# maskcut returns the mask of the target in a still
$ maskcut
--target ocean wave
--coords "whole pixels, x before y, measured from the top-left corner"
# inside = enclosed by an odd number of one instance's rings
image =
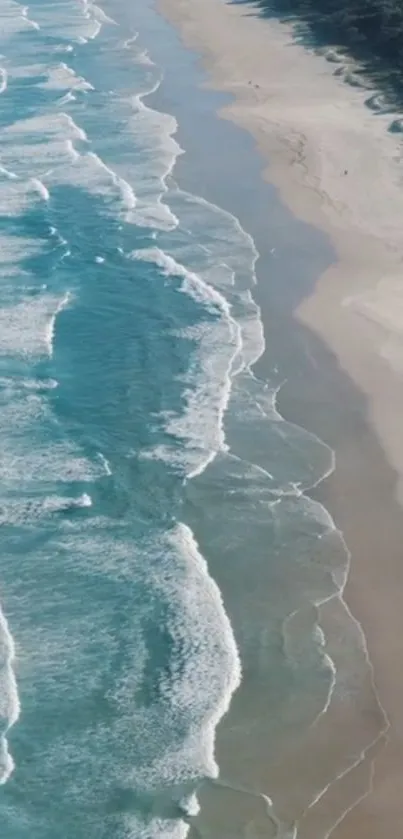
[[[0,314],[0,360],[5,374],[0,382],[2,453],[0,460],[0,522],[10,541],[32,539],[32,530],[41,534],[41,543],[52,537],[44,572],[37,565],[33,585],[43,603],[47,603],[46,587],[37,584],[56,572],[57,583],[49,612],[57,610],[63,580],[61,556],[67,556],[70,580],[85,567],[85,579],[99,577],[132,586],[135,599],[137,573],[154,609],[161,602],[166,613],[165,630],[171,641],[167,652],[168,670],[163,671],[151,704],[133,701],[133,686],[137,679],[142,693],[152,692],[147,662],[141,662],[142,646],[154,655],[145,627],[149,618],[138,599],[132,622],[122,668],[105,699],[117,712],[117,730],[101,732],[117,757],[112,769],[110,756],[101,769],[109,788],[111,772],[122,787],[132,780],[152,797],[157,810],[195,811],[194,789],[199,778],[218,775],[214,755],[214,731],[239,681],[239,662],[231,628],[215,585],[189,528],[181,524],[137,542],[133,558],[133,538],[108,539],[107,525],[101,530],[92,515],[92,484],[113,474],[108,452],[91,458],[64,435],[63,423],[54,422],[51,392],[54,386],[53,342],[59,313],[71,303],[71,294],[52,272],[49,290],[42,278],[31,275],[30,257],[45,254],[48,243],[12,235],[5,237],[0,268],[6,277]],[[84,97],[77,96],[77,109],[69,94],[89,91],[88,83],[63,63],[56,67],[30,66],[24,55],[19,79],[29,78],[30,90],[38,88],[38,111],[33,117],[28,110],[3,129],[0,151],[4,172],[0,198],[6,216],[31,224],[29,213],[47,229],[54,238],[67,245],[58,213],[58,186],[76,187],[100,198],[115,220],[166,231],[174,230],[178,220],[163,199],[167,191],[166,180],[181,150],[173,136],[178,128],[175,119],[144,106],[141,95],[128,98],[123,107],[129,116],[125,129],[130,144],[134,133],[139,154],[126,173],[93,146],[91,133],[79,124],[79,105]],[[161,270],[180,280],[182,291],[202,305],[213,322],[206,321],[202,342],[205,360],[195,358],[195,368],[204,366],[210,390],[219,375],[225,384],[231,359],[227,357],[228,332],[233,332],[231,354],[236,353],[238,334],[223,296],[162,251]],[[71,686],[73,691],[81,653],[85,662],[88,632],[74,634],[78,621],[57,621],[50,638],[55,660],[47,658],[45,646],[33,643],[34,634],[46,636],[46,619],[25,636],[24,625],[30,618],[19,613],[18,631],[26,657],[35,671],[35,684],[45,668],[66,674],[65,633],[71,631],[66,658],[74,651]],[[50,5],[38,3],[36,10],[42,38],[70,39],[82,43],[97,36],[103,23],[112,23],[94,3]],[[225,355],[210,372],[211,343],[224,346]],[[194,405],[190,375],[188,403],[196,418],[203,404]],[[29,577],[32,554],[24,554],[24,585]],[[63,104],[50,102],[52,92],[67,91]],[[101,607],[91,619],[91,634],[100,622]],[[10,384],[9,368],[17,370],[22,380]],[[4,751],[4,779],[13,768]],[[178,718],[185,722],[185,737],[178,737]],[[34,369],[45,371],[45,377],[36,383]],[[139,53],[139,62],[152,64],[144,53]],[[146,742],[150,750],[151,760],[143,759]],[[155,749],[155,730],[160,734],[159,748]],[[85,690],[94,675],[90,668]],[[141,757],[136,778],[136,755]],[[87,620],[87,606],[83,613],[83,626]],[[7,726],[17,718],[9,714]],[[93,784],[91,771],[85,782]],[[138,629],[139,643],[132,643]],[[87,527],[79,528],[84,516]],[[121,751],[126,740],[127,754]]]
[[[176,120],[172,117],[149,108],[144,104],[143,99],[157,88],[160,83],[159,79],[142,93],[127,99],[112,100],[110,104],[111,117],[116,121],[119,127],[120,145],[126,137],[128,144],[135,140],[136,156],[126,154],[122,160],[118,158],[113,163],[102,153],[102,149],[89,152],[86,160],[79,160],[81,168],[88,167],[90,160],[110,176],[111,180],[120,190],[125,208],[123,220],[134,225],[168,231],[176,228],[177,220],[169,205],[163,200],[167,191],[166,180],[172,169],[178,156],[182,151],[173,136],[177,129]],[[68,173],[70,182],[77,183],[78,167]],[[90,178],[85,188],[91,189]]]
[[[49,357],[51,357],[53,353],[53,343],[57,316],[68,306],[71,301],[72,297],[71,293],[67,291],[58,301],[56,306],[46,325],[45,338],[46,345]]]
[[[11,491],[21,491],[29,489],[38,489],[41,485],[79,482],[80,483],[90,483],[97,479],[101,473],[100,467],[78,453],[72,445],[65,443],[55,443],[51,445],[38,444],[35,451],[30,451],[28,437],[25,447],[22,442],[17,446],[17,441],[13,441],[13,451],[4,455],[0,463],[0,476],[4,489]]]
[[[177,158],[183,151],[174,137],[178,127],[176,119],[171,115],[159,112],[147,106],[143,100],[150,94],[154,92],[160,84],[159,80],[149,92],[132,97],[132,112],[128,117],[127,130],[133,133],[140,153],[140,163],[130,166],[130,172],[135,184],[138,205],[132,221],[141,226],[169,230],[177,226],[178,221],[167,203],[162,202],[167,191],[166,180],[174,168]]]
[[[138,802],[142,799],[152,804],[152,811],[163,818],[176,809],[175,818],[188,807],[195,806],[194,795],[200,779],[217,777],[218,769],[214,757],[214,738],[217,724],[228,708],[230,700],[240,681],[240,663],[230,623],[226,615],[218,587],[211,577],[190,528],[179,521],[167,530],[158,529],[134,543],[122,533],[117,541],[108,532],[100,533],[90,521],[85,531],[64,531],[57,540],[57,553],[68,555],[70,571],[80,579],[88,573],[92,581],[106,578],[127,592],[129,606],[127,643],[106,697],[112,711],[111,726],[99,731],[98,735],[104,743],[113,786],[125,790]],[[96,597],[88,602],[86,618],[98,625],[103,618]],[[105,775],[104,759],[95,771]],[[85,632],[77,637],[77,643],[83,646]],[[81,651],[75,647],[76,662]]]
[[[178,250],[172,251],[174,255],[183,253],[186,257],[187,264],[194,264],[197,272],[204,280],[224,295],[231,307],[233,316],[238,322],[242,336],[242,351],[239,356],[240,369],[253,366],[263,353],[265,348],[263,325],[259,306],[253,299],[252,290],[256,284],[256,265],[259,255],[252,237],[244,231],[236,217],[201,198],[186,192],[173,185],[169,193],[169,202],[190,237],[190,241],[187,245],[182,242]]]
[[[61,183],[65,182],[69,171],[68,165],[74,163],[80,156],[73,143],[78,141],[85,142],[86,138],[85,132],[75,123],[70,115],[61,113],[46,115],[40,115],[26,119],[17,120],[2,130],[1,157],[3,165],[21,180],[31,181],[36,178],[42,181],[46,186],[51,182]]]
[[[132,252],[130,258],[153,263],[164,276],[176,277],[182,281],[178,289],[190,296],[208,312],[215,313],[215,319],[201,321],[197,328],[197,342],[185,381],[187,386],[183,396],[185,408],[179,416],[167,416],[165,422],[166,431],[184,442],[183,455],[188,466],[188,477],[194,476],[209,463],[217,451],[226,446],[223,425],[223,417],[228,404],[231,387],[231,368],[241,349],[240,329],[231,314],[231,309],[223,295],[197,275],[178,263],[168,254],[156,247]],[[176,451],[173,458],[179,458]]]
[[[0,356],[38,359],[44,355],[51,356],[53,349],[53,341],[55,320],[58,314],[68,303],[70,296],[68,292],[59,298],[45,292],[36,297],[26,297],[12,305],[4,305],[0,310]]]
[[[0,216],[11,218],[16,218],[34,207],[39,198],[46,201],[49,199],[49,190],[39,178],[32,178],[21,180],[16,173],[8,173],[7,182],[0,185]]]
[[[21,395],[24,391],[32,392],[39,391],[47,391],[52,390],[58,387],[58,383],[56,380],[49,378],[18,378],[14,377],[0,376],[0,398],[4,392],[8,397],[13,397],[17,395]]]
[[[86,139],[83,130],[75,124],[73,119],[69,114],[61,113],[55,113],[50,115],[42,114],[24,119],[17,119],[10,125],[3,128],[3,132],[6,138],[10,137],[14,138],[23,135],[29,140],[34,137],[45,140],[62,137],[73,139]]]
[[[19,33],[29,30],[38,31],[40,27],[36,20],[29,18],[29,7],[21,5],[13,0],[3,0],[2,5],[2,18],[1,36],[2,40],[6,40]]]
[[[80,143],[87,143],[89,139],[84,130],[68,112],[55,111],[17,120],[6,127],[2,138],[1,155],[4,170],[12,173],[21,180],[40,180],[47,190],[53,184],[63,183],[80,187],[99,195],[104,191],[100,178],[97,184],[95,164],[107,174],[120,195],[123,207],[123,220],[137,225],[169,230],[176,226],[177,219],[163,199],[167,189],[166,182],[178,156],[182,151],[173,136],[177,130],[177,121],[169,115],[157,112],[144,103],[145,97],[156,90],[160,82],[160,78],[147,85],[146,90],[118,103],[112,103],[117,115],[121,110],[126,133],[135,135],[138,162],[112,165],[95,150],[87,153],[80,148]],[[48,90],[67,91],[55,106],[74,104],[76,92],[87,92],[94,86],[63,62],[55,66],[40,64],[20,64],[14,71],[17,78],[36,77],[38,87]],[[146,63],[151,67],[156,67],[143,50],[138,50],[137,65]],[[106,198],[111,197],[111,188],[104,190]],[[23,192],[20,186],[12,193],[16,201],[16,192]]]
[[[264,351],[265,344],[260,309],[253,299],[252,290],[256,282],[255,267],[259,255],[251,237],[244,232],[236,218],[205,201],[175,188],[169,195],[182,226],[186,225],[190,240],[182,235],[177,246],[170,242],[170,254],[156,247],[133,252],[128,257],[152,262],[163,275],[182,278],[181,289],[210,311],[220,310],[224,320],[214,324],[202,322],[198,326],[186,329],[186,336],[198,345],[184,382],[188,387],[184,394],[185,408],[180,415],[166,417],[165,430],[185,445],[185,451],[179,451],[166,444],[160,444],[154,449],[142,452],[142,457],[168,460],[176,468],[187,459],[187,477],[194,477],[206,468],[217,453],[228,449],[266,472],[268,476],[276,475],[276,485],[271,489],[279,497],[286,494],[301,496],[304,491],[314,486],[334,469],[333,451],[314,435],[284,420],[277,410],[278,385],[258,381],[251,370]],[[197,273],[176,260],[180,257],[186,259],[186,264],[197,268]]]
[[[0,94],[4,93],[5,92],[7,88],[8,74],[6,69],[4,68],[0,68]]]
[[[35,13],[37,25],[41,30],[41,34],[55,38],[64,39],[85,45],[89,40],[93,40],[99,35],[103,23],[112,23],[97,5],[87,0],[72,0],[72,2],[65,2],[57,5],[39,4],[35,7]]]
[[[14,179],[18,177],[15,173],[2,166],[0,166],[0,174],[5,176],[6,178],[10,179]]]
[[[86,5],[90,7],[92,12],[99,21],[117,26],[117,22],[110,16],[108,16],[102,8],[93,2],[89,2],[87,0]]]
[[[73,69],[64,62],[59,62],[61,63],[53,67],[49,67],[45,65],[42,68],[42,74],[46,77],[45,81],[39,82],[38,87],[49,90],[62,91],[62,90],[79,91],[84,92],[94,90],[93,85],[81,76],[77,75]]]
[[[135,33],[131,35],[130,36],[130,37],[126,39],[122,42],[122,48],[125,49],[129,49],[135,44],[138,39],[139,35],[139,33]]]
[[[122,207],[123,218],[129,218],[136,205],[136,197],[130,184],[109,167],[95,152],[89,151],[80,152],[76,147],[76,142],[88,144],[89,140],[86,133],[69,114],[61,112],[47,116],[37,116],[29,119],[16,121],[5,129],[2,144],[2,159],[12,174],[13,184],[8,185],[8,193],[0,191],[0,202],[3,197],[6,204],[10,203],[14,213],[21,213],[29,200],[30,184],[46,201],[49,197],[49,188],[53,185],[64,185],[80,187],[93,194],[118,201]],[[32,144],[32,137],[36,142]]]
[[[224,296],[200,276],[186,268],[186,267],[178,262],[171,256],[156,246],[149,248],[139,249],[131,252],[128,256],[131,259],[152,263],[159,268],[163,276],[181,278],[183,281],[180,287],[182,291],[190,296],[197,302],[216,312],[218,310],[222,311],[227,317],[230,317],[230,307]]]
[[[14,643],[5,615],[0,611],[0,784],[6,783],[14,768],[14,762],[8,750],[7,734],[10,729],[18,720],[20,713],[20,705],[16,681],[13,669],[13,664],[15,657],[15,650]]]
[[[24,258],[29,259],[37,256],[43,253],[46,245],[46,241],[39,238],[30,238],[26,236],[14,234],[9,235],[2,233],[0,237],[0,275],[2,279],[2,284],[1,291],[4,299],[8,291],[18,290],[25,287],[27,274],[21,268],[21,263]],[[21,284],[17,283],[16,275],[20,277]],[[12,283],[8,284],[7,279],[12,279]]]
[[[111,466],[108,460],[104,455],[103,453],[99,452],[97,453],[98,457],[104,469],[104,471],[105,475],[110,476],[112,475],[112,471]]]
[[[136,196],[136,206],[125,220],[141,227],[170,231],[176,227],[177,220],[170,207],[164,200],[167,190],[166,181],[174,166],[177,156],[183,152],[174,137],[177,130],[177,122],[171,115],[156,111],[145,104],[146,97],[156,91],[161,82],[160,74],[152,61],[147,59],[147,67],[153,68],[154,73],[141,73],[147,77],[139,83],[144,89],[136,95],[115,96],[110,93],[107,100],[108,112],[119,133],[118,151],[123,150],[123,154],[118,154],[113,162],[108,159],[110,149],[107,143],[106,155],[101,147],[96,149],[97,155],[109,169],[114,171],[116,176],[128,183]],[[145,63],[145,56],[141,50],[137,50],[133,65],[138,69]],[[135,155],[128,153],[134,141],[136,151]]]
[[[50,197],[49,191],[40,179],[34,177],[31,182],[34,188],[40,196],[44,201],[49,201]]]
[[[124,207],[126,212],[125,217],[128,221],[131,217],[131,211],[136,207],[137,199],[135,194],[130,184],[125,180],[117,175],[115,171],[106,165],[102,159],[96,154],[92,152],[89,152],[87,157],[94,161],[97,167],[105,172],[110,180],[120,193]]]
[[[165,443],[142,453],[141,457],[164,458],[177,468],[181,460],[187,463],[187,476],[194,477],[211,462],[217,452],[227,448],[224,425],[224,418],[233,398],[231,394],[234,381],[245,370],[249,371],[248,377],[252,386],[264,389],[264,384],[254,382],[250,369],[263,352],[265,344],[260,309],[252,298],[251,290],[256,283],[255,266],[258,254],[252,238],[244,232],[236,218],[203,200],[175,188],[169,195],[169,203],[174,206],[181,223],[187,231],[190,240],[181,236],[178,247],[162,235],[162,240],[170,249],[170,254],[157,247],[132,252],[128,257],[151,262],[165,275],[183,279],[180,289],[210,311],[220,311],[222,319],[214,323],[202,323],[196,328],[186,329],[186,335],[198,344],[184,382],[187,386],[184,396],[185,408],[179,416],[167,416],[165,422],[166,431],[184,444],[182,454]],[[186,267],[190,262],[197,270]],[[178,262],[179,257],[185,259],[187,263]]]
[[[38,31],[40,28],[39,24],[34,20],[30,18],[29,14],[30,10],[29,6],[21,6],[21,14],[22,16],[32,28]]]
[[[41,520],[47,516],[52,516],[59,513],[67,513],[76,510],[89,508],[93,505],[91,497],[88,493],[84,493],[76,497],[60,496],[54,495],[41,498],[20,499],[12,499],[0,496],[0,525],[4,526],[23,527],[31,526],[36,527]]]

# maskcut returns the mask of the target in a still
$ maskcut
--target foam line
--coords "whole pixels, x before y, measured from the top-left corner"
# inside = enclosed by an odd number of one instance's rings
[[[7,87],[8,77],[7,70],[4,68],[0,68],[0,94],[4,93],[6,91]]]
[[[13,664],[15,657],[15,650],[14,643],[7,620],[0,609],[0,723],[1,727],[0,744],[0,784],[5,784],[14,769],[14,762],[8,750],[7,734],[10,729],[18,720],[20,713],[20,705],[16,681],[13,669]]]

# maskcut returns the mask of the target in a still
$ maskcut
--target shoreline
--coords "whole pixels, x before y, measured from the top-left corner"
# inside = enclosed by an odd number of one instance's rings
[[[387,747],[373,755],[370,743],[367,761],[358,768],[365,777],[361,803],[354,804],[331,834],[336,839],[378,839],[382,829],[396,832],[399,825],[399,766],[403,757],[403,713],[398,706],[403,681],[398,672],[398,639],[403,629],[399,601],[400,557],[397,547],[403,543],[402,509],[403,446],[399,439],[399,415],[403,415],[403,395],[399,394],[399,375],[403,370],[399,317],[398,269],[403,251],[403,237],[398,222],[403,203],[399,191],[397,155],[400,143],[386,131],[391,117],[371,114],[363,103],[369,92],[350,87],[333,76],[334,66],[293,42],[290,26],[256,18],[249,7],[208,0],[201,6],[194,0],[160,0],[159,6],[165,16],[178,27],[186,45],[202,54],[215,88],[236,97],[220,113],[253,134],[264,159],[270,163],[263,175],[278,189],[283,200],[296,216],[327,233],[338,257],[321,276],[314,289],[293,312],[302,329],[317,335],[328,346],[333,362],[358,388],[359,400],[344,392],[341,410],[329,396],[329,383],[310,381],[312,401],[289,385],[282,390],[278,402],[282,415],[315,432],[336,451],[336,470],[309,495],[324,503],[343,532],[353,559],[345,592],[347,604],[364,629],[380,699],[392,726]],[[319,408],[319,418],[313,417],[312,403]],[[300,836],[314,839],[307,827]],[[343,163],[349,159],[348,175],[344,175]],[[339,430],[333,408],[344,426]],[[329,403],[322,409],[323,394]],[[363,709],[363,713],[374,714],[374,709]],[[351,172],[351,159],[358,169]]]

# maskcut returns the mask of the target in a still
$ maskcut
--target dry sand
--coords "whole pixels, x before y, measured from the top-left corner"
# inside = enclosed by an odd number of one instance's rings
[[[371,94],[367,90],[347,84],[342,75],[334,76],[337,65],[295,43],[291,26],[258,18],[251,4],[227,4],[222,0],[160,0],[163,13],[178,26],[186,44],[202,54],[213,85],[235,95],[223,115],[252,132],[268,162],[267,179],[278,187],[284,201],[297,216],[327,232],[339,258],[319,279],[314,292],[294,315],[323,339],[337,357],[340,366],[366,397],[360,432],[336,445],[336,469],[327,491],[330,508],[346,536],[353,557],[346,599],[365,631],[379,695],[391,724],[385,748],[369,755],[356,778],[349,776],[347,791],[333,790],[352,808],[332,833],[332,839],[378,839],[382,836],[403,836],[403,800],[400,791],[403,762],[403,669],[399,661],[403,634],[403,332],[403,239],[402,138],[387,131],[392,117],[371,111],[364,103]],[[242,796],[229,792],[226,809],[234,813],[233,835],[268,836],[266,816],[245,819],[250,828],[241,831],[235,826]],[[313,816],[300,834],[306,839],[323,839],[323,829]],[[367,420],[381,447],[377,456],[365,428]],[[218,827],[210,837],[224,839]],[[385,471],[383,454],[391,468]],[[344,809],[335,803],[335,813]]]

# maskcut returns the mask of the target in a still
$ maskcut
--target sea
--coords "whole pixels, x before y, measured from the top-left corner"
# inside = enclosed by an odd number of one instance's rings
[[[263,320],[255,294],[259,253],[253,234],[230,207],[208,188],[209,178],[225,192],[225,150],[205,136],[209,154],[201,166],[181,138],[180,111],[186,111],[187,78],[202,72],[149,0],[106,0],[98,5],[87,0],[34,0],[26,7],[13,0],[0,0],[0,525],[0,723],[0,833],[8,839],[182,839],[199,811],[198,791],[204,783],[220,783],[221,769],[215,733],[249,678],[265,701],[264,731],[275,748],[326,713],[337,685],[336,668],[318,619],[318,606],[342,595],[350,558],[342,537],[324,507],[304,494],[334,469],[334,452],[314,435],[283,419],[276,407],[282,376],[273,356],[264,376],[254,370],[265,349]],[[193,86],[194,132],[202,132],[210,94]],[[277,837],[296,836],[275,814],[276,802],[267,800]],[[353,620],[348,648],[366,652],[360,628]],[[363,749],[339,760],[338,773],[346,772]],[[311,794],[320,799],[329,778]],[[346,696],[348,677],[339,688]]]

